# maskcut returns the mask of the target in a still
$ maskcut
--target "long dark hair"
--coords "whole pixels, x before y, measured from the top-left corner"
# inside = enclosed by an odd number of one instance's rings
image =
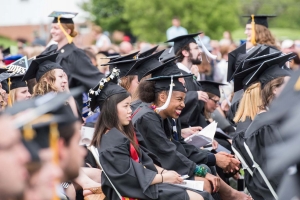
[[[135,131],[134,133],[134,128],[131,122],[127,125],[125,126],[121,125],[118,116],[117,104],[130,96],[130,93],[126,92],[127,93],[122,93],[113,95],[104,101],[104,102],[101,107],[101,112],[99,117],[95,125],[95,133],[91,143],[91,145],[98,146],[99,146],[101,141],[102,135],[106,133],[109,129],[116,128],[125,135],[126,135],[136,150],[139,152],[139,148],[134,138]]]

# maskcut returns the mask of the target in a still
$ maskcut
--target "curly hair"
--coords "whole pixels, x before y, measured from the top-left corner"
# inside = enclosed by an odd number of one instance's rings
[[[55,71],[53,70],[51,70],[49,71],[43,75],[34,87],[33,90],[33,96],[38,96],[46,94],[50,92],[57,92],[57,90],[54,84],[56,80],[55,75]]]
[[[264,44],[276,47],[276,48],[280,48],[277,45],[274,37],[268,28],[264,26],[256,24],[255,27],[255,39],[258,44]]]
[[[239,104],[238,109],[233,120],[236,123],[245,121],[248,116],[251,120],[254,120],[254,118],[257,114],[259,111],[260,107],[262,103],[261,96],[261,83],[259,82],[255,83],[254,82],[251,86],[246,89]]]
[[[266,108],[271,102],[274,99],[275,95],[273,91],[277,88],[281,86],[284,82],[284,77],[279,77],[275,79],[274,79],[266,84],[262,90],[261,91],[262,105],[260,107],[261,110],[265,110]]]

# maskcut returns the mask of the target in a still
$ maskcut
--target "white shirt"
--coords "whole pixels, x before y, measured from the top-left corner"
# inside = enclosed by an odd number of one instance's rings
[[[169,28],[168,28],[166,32],[167,38],[167,40],[169,40],[182,35],[187,35],[188,33],[186,29],[180,26],[179,27],[173,26]]]
[[[103,34],[97,39],[96,44],[96,46],[99,48],[101,48],[103,45],[105,41],[108,45],[111,45],[111,41],[110,41],[109,37],[104,34]]]
[[[178,62],[177,64],[178,68],[188,73],[192,74],[193,73],[189,70],[191,69],[189,69],[184,65],[182,63]],[[201,80],[200,73],[198,73],[197,76],[197,81],[200,81]]]

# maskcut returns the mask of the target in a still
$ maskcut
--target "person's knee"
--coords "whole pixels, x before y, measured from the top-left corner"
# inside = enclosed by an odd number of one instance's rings
[[[204,200],[204,198],[199,194],[195,192],[188,190],[186,191],[188,195],[190,200]]]
[[[212,191],[212,186],[208,180],[204,178],[200,177],[195,177],[195,180],[198,181],[203,181],[204,183],[203,190],[211,194],[213,190]]]

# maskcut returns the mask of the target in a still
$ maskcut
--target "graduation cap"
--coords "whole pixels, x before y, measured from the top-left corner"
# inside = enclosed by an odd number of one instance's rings
[[[251,37],[251,43],[254,45],[256,45],[255,34],[256,34],[255,29],[255,24],[261,25],[267,28],[268,28],[268,23],[267,18],[272,17],[276,17],[273,15],[255,15],[251,14],[253,15],[243,16],[245,17],[249,17],[249,19],[247,23],[247,24],[251,24],[252,28]]]
[[[283,53],[279,52],[273,52],[275,53],[265,54],[263,55],[259,53],[255,57],[247,59],[243,62],[242,70],[243,68],[243,70],[248,68],[251,67],[255,66],[262,63],[263,62],[270,59],[275,58],[281,55]],[[267,50],[269,49],[267,48],[266,48]]]
[[[247,78],[245,85],[249,85],[249,84],[254,82],[258,79],[261,83],[262,88],[270,81],[276,78],[286,76],[290,76],[290,72],[287,70],[282,68],[283,65],[292,58],[292,53],[275,58],[271,59],[266,61],[261,64],[259,68],[248,77]]]
[[[243,44],[234,50],[229,53],[228,56],[228,65],[227,80],[229,83],[232,79],[232,77],[234,73],[236,68],[235,69],[235,64],[238,57],[238,55],[243,54],[247,53],[246,52],[246,43]]]
[[[247,22],[247,24],[251,24],[254,21],[255,24],[261,25],[266,27],[267,29],[268,27],[268,18],[272,18],[277,16],[275,15],[247,15],[242,17],[247,17],[249,18]]]
[[[155,92],[165,91],[169,91],[167,99],[164,105],[155,109],[155,112],[159,113],[160,111],[164,110],[168,107],[171,100],[172,92],[174,91],[178,91],[186,93],[187,91],[185,87],[179,80],[179,78],[183,78],[187,76],[185,75],[173,75],[171,76],[161,76],[148,79],[146,80],[149,81],[153,81],[155,82],[154,86]]]
[[[49,71],[50,71],[53,69],[64,69],[57,63],[56,62],[56,58],[58,54],[57,52],[56,54],[52,54],[47,56],[42,56],[32,61],[29,67],[22,80],[29,80],[35,78],[38,82],[42,76]]]
[[[235,70],[233,72],[229,80],[230,82],[234,77],[234,75],[242,70],[242,68],[244,61],[253,57],[258,53],[261,47],[259,46],[257,46],[253,48],[248,52],[244,54],[238,54],[235,60],[235,62],[233,66]],[[229,68],[228,69],[229,71]]]
[[[137,54],[138,56],[139,51],[137,51],[135,52],[127,55],[121,56],[119,56],[115,58],[112,58],[108,63],[127,60],[137,59]]]
[[[21,102],[16,102],[13,106],[6,109],[5,112],[6,113],[15,117],[13,122],[16,128],[20,128],[34,120],[42,115],[54,110],[56,110],[59,106],[63,105],[70,96],[76,96],[83,93],[83,87],[78,87],[76,88],[71,89],[69,93],[64,93],[66,92],[59,93],[51,92],[46,94],[42,96],[36,97],[29,100],[25,100]],[[24,117],[24,116],[26,112],[26,117]],[[22,114],[20,113],[24,113],[24,115]]]
[[[259,68],[260,64],[253,66],[244,70],[243,71],[236,74],[235,73],[234,80],[234,92],[236,92],[240,90],[246,90],[251,84],[255,82],[253,79],[253,81],[248,83],[248,85],[246,85],[246,83],[248,79],[251,75],[253,73]]]
[[[10,48],[9,46],[8,48],[7,48],[3,50],[2,51],[3,56],[5,57],[9,55],[11,53]]]
[[[13,74],[14,72],[14,76],[24,75],[26,71],[28,68],[28,61],[26,56],[25,56],[21,58],[8,65],[7,68],[10,72],[11,70]]]
[[[11,75],[10,80],[9,90],[13,90],[14,89],[23,87],[27,87],[27,83],[24,81],[22,81],[23,77],[23,75],[14,75],[16,76],[12,76]]]
[[[0,68],[0,74],[4,73],[5,72],[9,70],[6,68]]]
[[[73,37],[68,34],[61,24],[61,23],[68,24],[74,24],[73,19],[78,13],[72,12],[66,12],[54,11],[47,17],[54,17],[52,23],[58,23],[59,26],[62,32],[63,32],[67,39],[69,44],[72,43],[73,39]]]
[[[198,35],[202,33],[200,32],[201,33],[196,33],[192,34],[182,35],[174,38],[167,41],[166,42],[166,43],[173,42],[174,42],[174,47],[173,45],[175,55],[177,54],[180,49],[181,48],[191,43],[193,43],[197,44],[196,40],[194,38]]]
[[[153,54],[157,49],[159,45],[158,45],[154,47],[145,51],[140,53],[138,56],[138,58],[144,58],[149,56]]]
[[[134,68],[132,68],[137,61],[138,60],[121,60],[123,61],[110,62],[102,65],[109,65],[109,70],[111,71],[115,68],[119,69],[120,70],[119,77],[120,78],[130,75],[135,75],[137,74],[136,71],[132,70]]]
[[[176,58],[174,58],[167,61],[168,62],[163,63],[156,67],[151,69],[145,73],[145,77],[146,76],[149,74],[151,74],[153,78],[156,77],[165,76],[180,75],[182,74],[180,70],[175,63]]]
[[[198,81],[201,85],[203,89],[204,92],[208,92],[213,94],[219,97],[221,96],[219,86],[223,86],[227,84],[225,84],[211,81]]]
[[[78,13],[74,12],[64,12],[58,11],[54,11],[47,17],[54,17],[53,21],[51,22],[54,23],[58,23],[60,19],[60,23],[70,24],[74,24],[73,19]]]
[[[101,79],[99,83],[93,88],[90,89],[88,95],[88,100],[87,104],[91,111],[92,112],[94,112],[97,107],[99,106],[101,111],[102,108],[101,108],[105,100],[114,94],[125,93],[127,92],[124,88],[118,85],[119,76],[120,70],[115,68],[111,71],[111,73],[106,77]]]
[[[138,76],[138,80],[140,81],[141,79],[149,74],[150,74],[149,71],[163,64],[160,61],[159,63],[159,58],[163,52],[164,50],[161,51],[156,53],[155,53],[143,58],[139,58],[135,64],[133,65],[131,70],[134,71],[136,71]]]
[[[172,47],[165,49],[164,51],[159,58],[160,62],[166,62],[171,59],[175,58],[174,48]]]

